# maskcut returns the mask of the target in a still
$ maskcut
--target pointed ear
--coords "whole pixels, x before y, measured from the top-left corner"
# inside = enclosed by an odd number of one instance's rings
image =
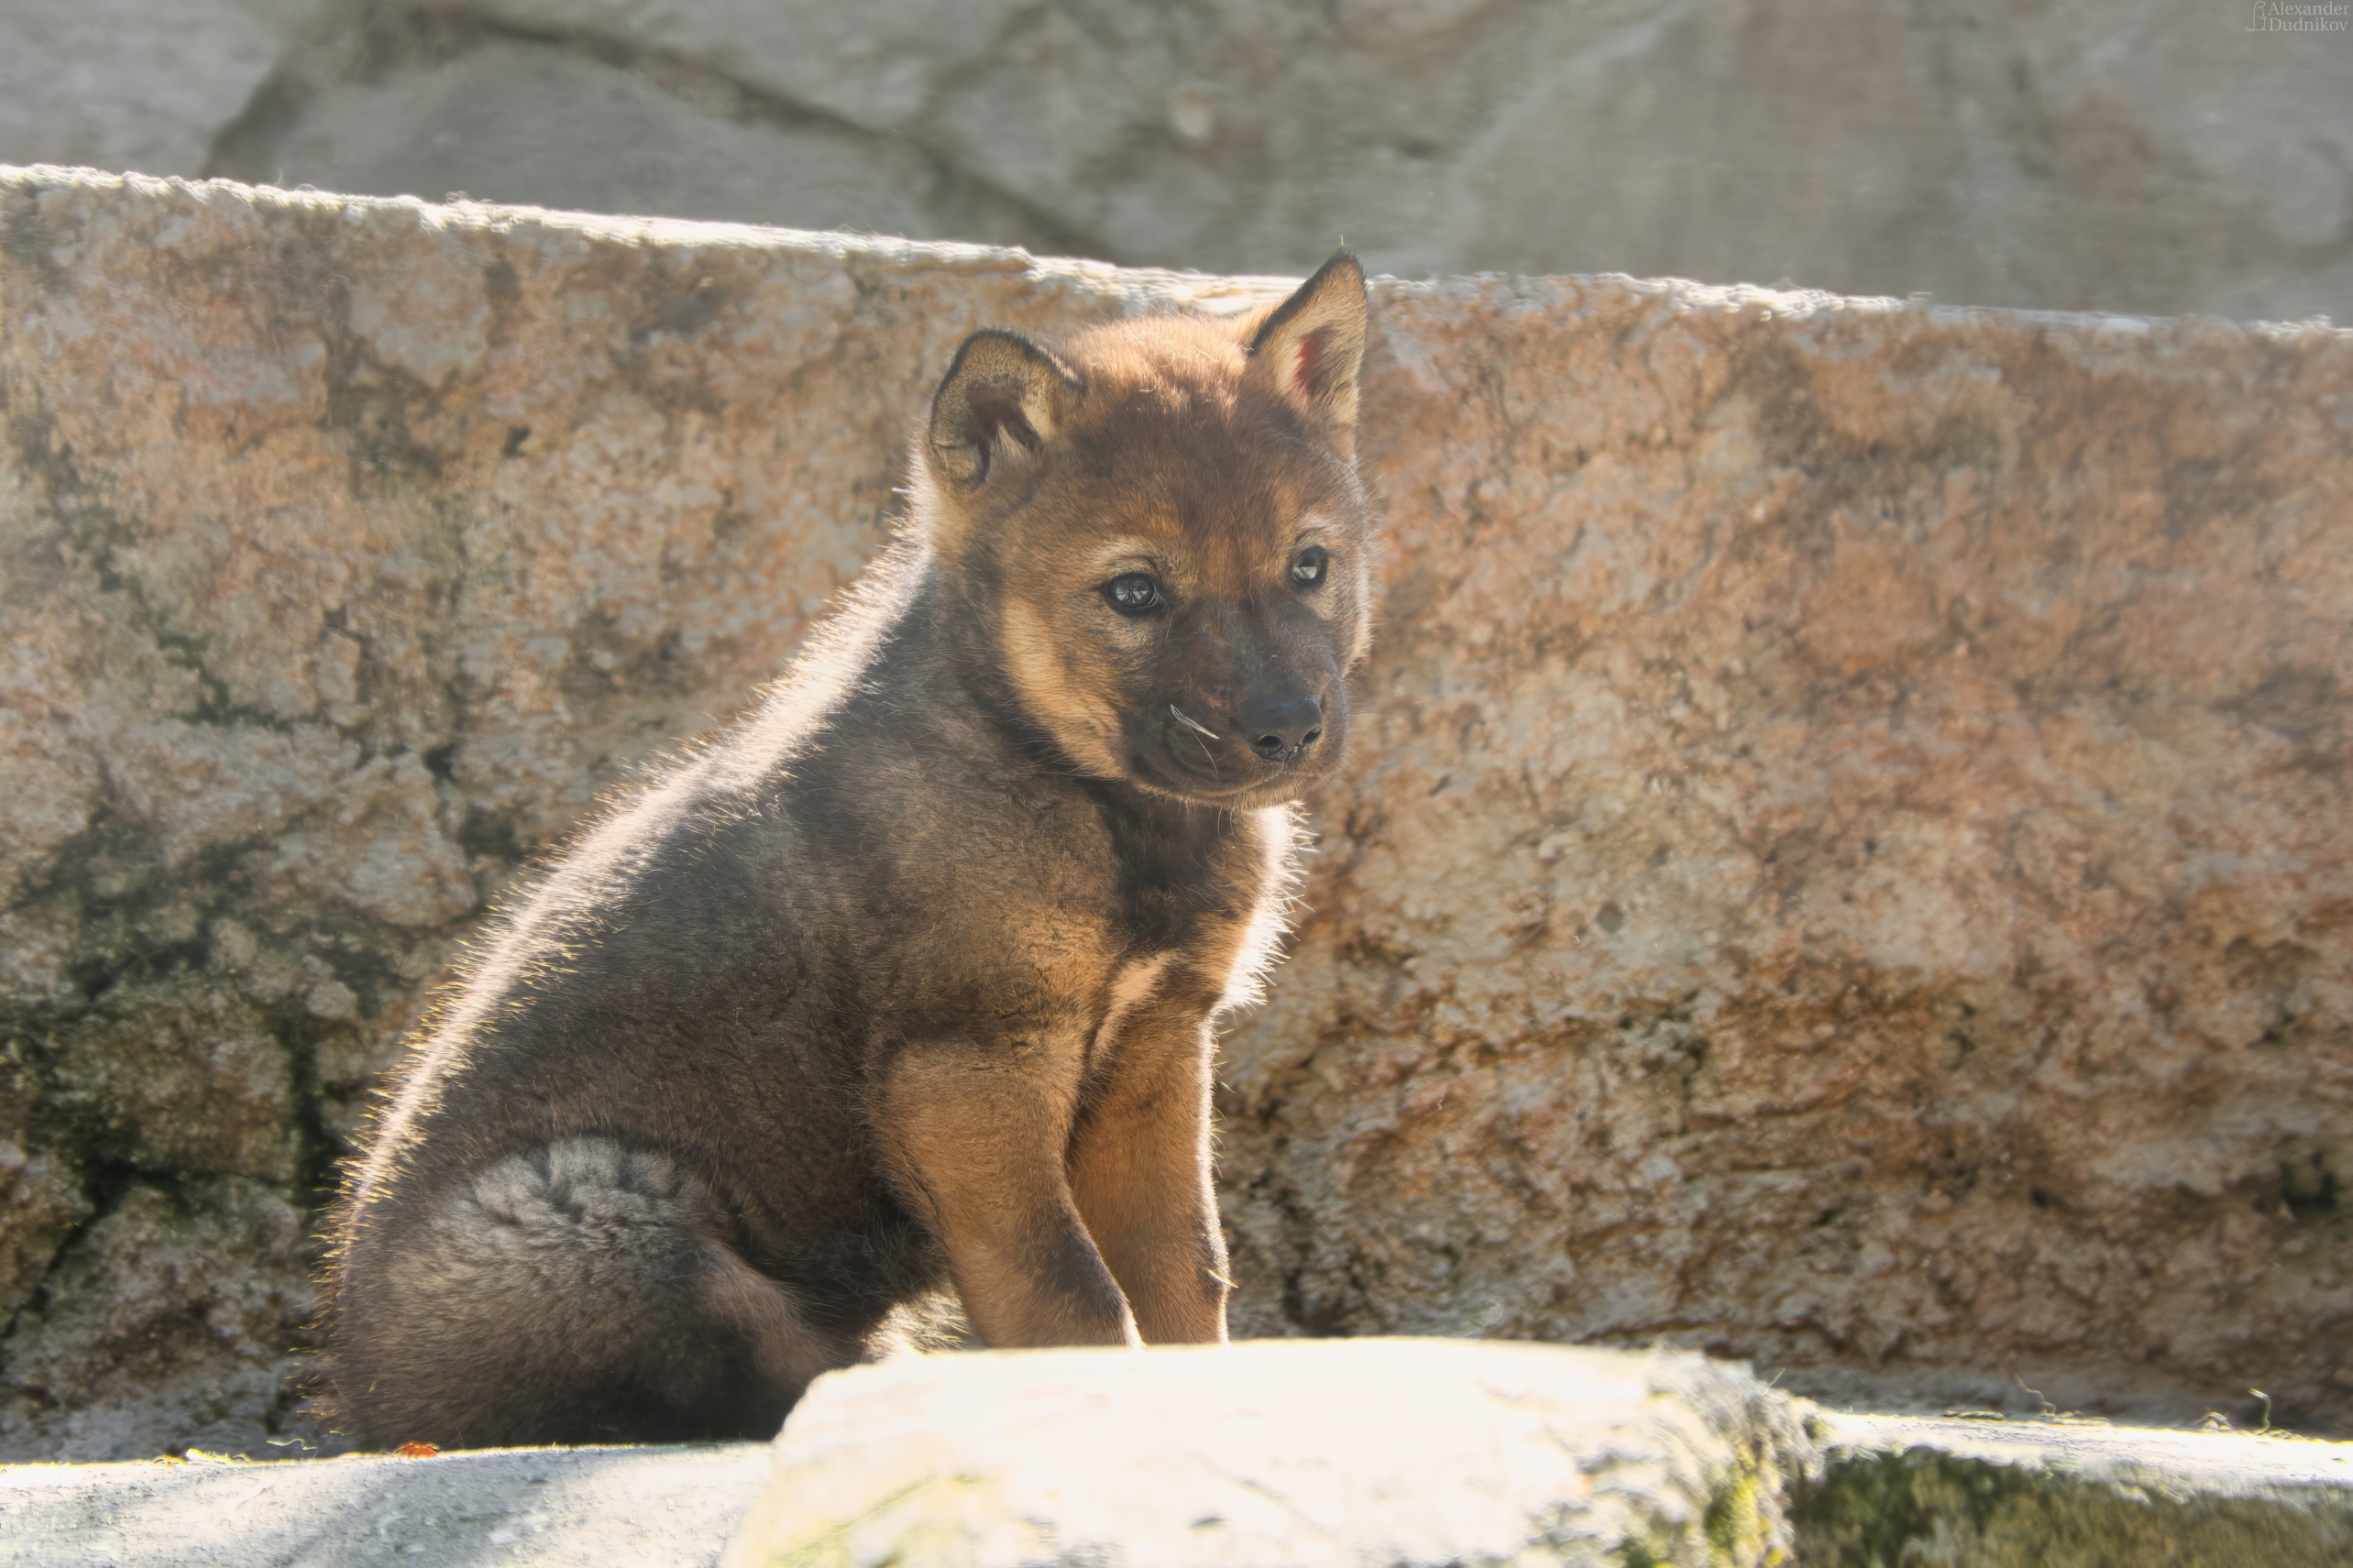
[[[1324,425],[1347,448],[1357,412],[1358,379],[1367,334],[1368,309],[1364,275],[1355,257],[1345,249],[1335,253],[1300,289],[1268,316],[1250,340],[1251,375]]]
[[[986,327],[966,338],[936,394],[925,442],[930,468],[942,484],[967,494],[982,488],[994,472],[1037,454],[1050,441],[1086,389],[1080,376],[1049,349],[1021,333]]]

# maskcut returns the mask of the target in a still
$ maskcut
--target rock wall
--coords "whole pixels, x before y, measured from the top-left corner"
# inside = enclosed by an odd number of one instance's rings
[[[438,199],[456,190],[494,201],[1025,245],[1038,251],[1231,272],[1305,270],[1345,235],[1379,270],[1667,273],[2007,306],[2297,318],[2353,308],[2353,34],[2258,30],[2259,6],[2172,0],[2085,7],[1875,1],[1189,0],[13,0],[0,18],[0,157]]]
[[[1311,807],[1320,834],[1292,963],[1225,1042],[1221,1171],[1248,1334],[1441,1332],[1710,1349],[1836,1398],[2060,1406],[2185,1420],[2264,1388],[2276,1420],[2323,1431],[2353,1419],[2343,1190],[2353,1172],[2353,892],[2345,768],[2353,652],[2353,333],[1972,311],[1617,278],[1379,282],[1363,425],[1388,518],[1384,617],[1351,764]],[[898,445],[962,334],[987,321],[1050,333],[1146,308],[1246,309],[1281,286],[853,238],[11,170],[0,176],[0,1455],[84,1457],[262,1446],[290,1430],[311,1227],[364,1098],[453,948],[524,858],[556,843],[606,784],[735,710],[886,534]]]

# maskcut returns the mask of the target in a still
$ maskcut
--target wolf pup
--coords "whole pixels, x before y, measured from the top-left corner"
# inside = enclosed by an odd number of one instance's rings
[[[329,1277],[324,1413],[358,1443],[466,1446],[767,1437],[816,1375],[876,1355],[907,1309],[951,1289],[990,1347],[1222,1342],[1229,1282],[1210,1174],[1211,1021],[1254,993],[1281,930],[1296,829],[1289,803],[1335,764],[1348,728],[1345,676],[1368,652],[1369,512],[1352,444],[1367,311],[1361,269],[1343,252],[1284,302],[1244,324],[1171,317],[1097,327],[1058,351],[1012,331],[982,330],[962,344],[913,452],[911,523],[753,717],[588,829],[473,963],[401,1070],[349,1177]]]

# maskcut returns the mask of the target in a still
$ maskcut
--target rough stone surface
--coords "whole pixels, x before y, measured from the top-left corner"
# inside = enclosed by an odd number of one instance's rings
[[[457,190],[489,200],[1006,243],[1127,262],[1247,272],[1309,269],[1344,235],[1379,269],[1408,275],[1479,271],[1669,273],[2011,306],[2297,318],[2353,308],[2353,21],[2316,34],[2260,31],[2252,5],[2143,0],[2090,7],[1842,0],[1622,0],[1572,5],[1533,0],[18,0],[0,20],[0,157],[436,198]]]
[[[1808,1568],[2194,1568],[2339,1563],[2353,1557],[2353,1446],[2251,1435],[2149,1431],[2051,1422],[1989,1424],[1974,1421],[1844,1417],[1823,1421],[1824,1463],[1790,1489],[1798,1561]]]
[[[0,12],[0,162],[46,161],[166,174],[200,173],[215,134],[238,117],[276,71],[291,23],[310,7],[300,0],[11,0]]]
[[[62,1252],[13,1325],[6,1345],[7,1453],[73,1461],[200,1449],[269,1456],[297,1358],[289,1354],[289,1332],[310,1310],[302,1216],[279,1188],[233,1177],[188,1176],[176,1179],[173,1193],[139,1181],[98,1198],[106,1211]]]
[[[900,1360],[825,1376],[794,1411],[775,1446],[775,1475],[723,1559],[727,1568],[957,1563],[981,1568],[1130,1562],[1169,1565],[1540,1563],[1755,1568],[1789,1560],[1784,1491],[1813,1455],[1800,1413],[1744,1372],[1699,1358],[1435,1341],[1371,1340],[1123,1351],[1034,1352]]]
[[[777,1443],[623,1450],[531,1450],[258,1464],[218,1462],[0,1467],[0,1565],[115,1563],[126,1568],[330,1568],[381,1563],[715,1565],[733,1535],[732,1563],[767,1563],[799,1532],[798,1563],[854,1563],[893,1548],[906,1565],[1011,1561],[1285,1563],[1453,1561],[1587,1563],[1614,1527],[1655,1526],[1609,1561],[1743,1563],[1779,1547],[1805,1568],[2150,1567],[2336,1563],[2353,1550],[2353,1446],[2250,1435],[2128,1430],[2074,1420],[1911,1420],[1827,1415],[1695,1358],[1448,1343],[1359,1342],[1129,1355],[1071,1353],[907,1362],[827,1379]]]
[[[2036,318],[1551,281],[1391,289],[1380,301],[1386,356],[1365,407],[1390,507],[1388,608],[1355,766],[1314,805],[1326,839],[1310,874],[1295,952],[1269,1008],[1228,1041],[1223,1166],[1248,1332],[1447,1332],[1695,1345],[1780,1366],[1897,1371],[1930,1398],[2018,1402],[2018,1375],[2065,1408],[2187,1420],[2266,1388],[2297,1423],[2353,1414],[2343,1191],[2353,1150],[2353,855],[2344,796],[2353,633],[2353,337],[2180,323]],[[1871,1386],[1808,1375],[1795,1386],[1858,1399]]]
[[[673,1448],[480,1451],[423,1458],[363,1456],[265,1464],[192,1462],[0,1468],[0,1563],[11,1568],[359,1568],[362,1564],[556,1568],[711,1568],[772,1468],[765,1443]]]
[[[271,164],[324,189],[384,192],[469,191],[500,200],[524,196],[545,206],[919,235],[947,232],[980,239],[1034,240],[1030,227],[968,202],[951,224],[931,199],[942,177],[930,159],[896,142],[818,123],[766,124],[711,114],[620,66],[516,40],[486,43],[412,80],[401,76],[324,86],[266,154]]]
[[[1387,511],[1386,612],[1349,767],[1321,798],[1294,959],[1226,1040],[1220,1161],[1244,1334],[1454,1333],[1710,1349],[1834,1398],[2030,1404],[2016,1376],[2066,1409],[2191,1422],[2212,1409],[2324,1431],[2353,1420],[2344,1190],[2353,1157],[2345,687],[2353,680],[2353,334],[1952,310],[1619,279],[1380,283],[1363,426]],[[0,180],[0,1289],[17,1316],[0,1392],[0,1453],[137,1456],[241,1421],[247,1448],[295,1420],[285,1356],[305,1311],[303,1234],[361,1103],[452,948],[526,855],[549,848],[627,769],[735,711],[886,533],[898,444],[958,340],[984,321],[1050,332],[1169,302],[1236,311],[1284,286],[771,232],[16,171]]]

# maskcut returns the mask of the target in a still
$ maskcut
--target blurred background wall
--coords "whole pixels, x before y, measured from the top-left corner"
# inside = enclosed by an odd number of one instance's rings
[[[1017,244],[1036,251],[1228,272],[1300,272],[1345,238],[1376,269],[1407,276],[1483,270],[1669,274],[2008,306],[2283,319],[2353,315],[2353,31],[2276,32],[2249,0],[2133,0],[2092,6],[1997,0],[8,0],[0,9],[0,158],[439,199],[455,191],[489,201]]]

